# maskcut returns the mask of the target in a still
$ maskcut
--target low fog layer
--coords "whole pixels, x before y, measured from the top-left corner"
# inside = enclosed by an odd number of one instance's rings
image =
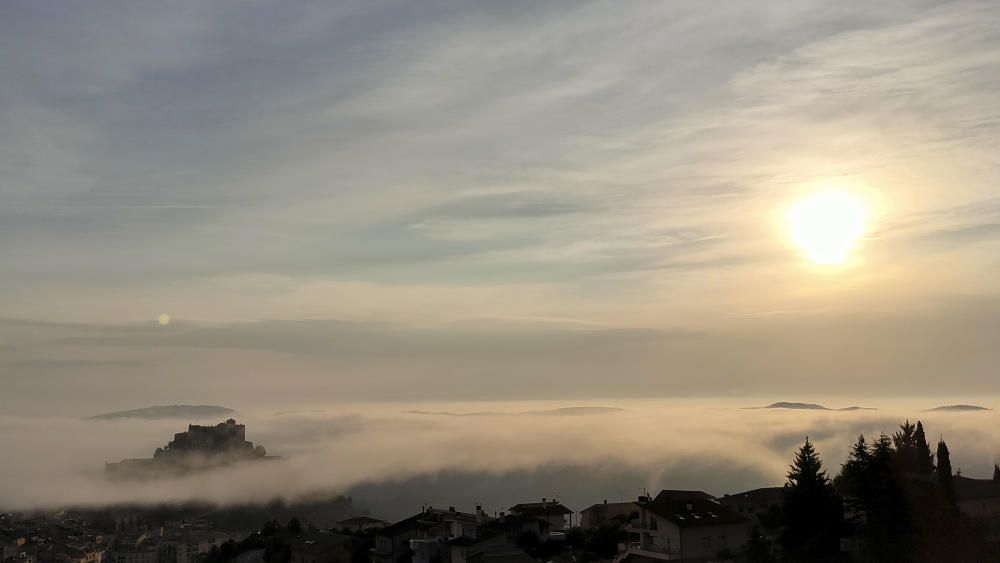
[[[987,475],[1000,448],[1000,439],[990,432],[1000,417],[996,411],[961,413],[920,412],[935,404],[879,405],[880,410],[851,412],[747,410],[745,403],[732,400],[696,400],[625,401],[614,404],[624,410],[569,416],[551,415],[554,408],[599,405],[539,403],[449,404],[355,404],[277,413],[248,413],[239,419],[247,424],[247,438],[285,459],[153,482],[110,482],[103,477],[104,462],[130,457],[147,457],[187,426],[179,421],[147,420],[96,421],[55,417],[0,417],[0,507],[11,509],[116,503],[200,500],[221,503],[257,502],[276,498],[295,499],[335,491],[353,495],[358,506],[390,519],[417,510],[421,504],[469,506],[480,501],[492,512],[516,502],[557,496],[577,511],[594,502],[634,497],[640,488],[698,488],[717,494],[782,483],[791,454],[807,434],[814,441],[834,474],[858,433],[891,432],[904,418],[923,420],[931,441],[944,434],[953,454],[953,465],[967,475]],[[478,416],[416,414],[409,411],[458,413],[487,412]]]

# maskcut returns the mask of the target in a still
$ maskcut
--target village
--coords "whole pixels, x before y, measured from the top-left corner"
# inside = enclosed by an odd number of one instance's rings
[[[771,545],[778,539],[772,518],[781,511],[784,487],[769,487],[716,496],[700,490],[668,490],[638,496],[634,502],[611,502],[604,500],[576,511],[552,497],[521,503],[490,513],[482,505],[465,512],[456,508],[419,507],[412,516],[390,523],[371,516],[352,516],[325,527],[302,523],[295,517],[285,525],[275,521],[261,530],[217,531],[209,518],[153,522],[141,508],[115,509],[99,513],[66,510],[49,513],[0,513],[3,563],[194,563],[228,561],[255,563],[284,559],[291,563],[534,563],[538,561],[594,561],[648,563],[659,561],[710,562],[747,561],[748,541]],[[954,476],[957,506],[965,517],[984,523],[1000,520],[1000,467],[991,480]],[[853,550],[850,539],[844,539],[842,549],[846,552]],[[276,544],[288,553],[283,556],[273,553]]]

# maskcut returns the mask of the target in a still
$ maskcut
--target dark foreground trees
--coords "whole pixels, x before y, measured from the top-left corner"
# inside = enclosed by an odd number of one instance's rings
[[[808,438],[796,454],[787,477],[784,504],[781,511],[780,559],[789,563],[843,561],[911,563],[950,561],[1000,561],[991,533],[964,517],[957,508],[948,447],[942,440],[938,445],[936,456],[932,454],[922,423],[905,421],[892,436],[883,434],[870,441],[863,436],[858,437],[839,473],[832,483],[823,469],[821,458]],[[757,537],[745,553],[750,561],[767,561],[771,556]]]

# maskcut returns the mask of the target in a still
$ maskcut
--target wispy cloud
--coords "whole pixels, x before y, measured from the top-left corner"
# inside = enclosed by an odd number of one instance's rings
[[[530,331],[500,343],[506,357],[531,357],[537,372],[553,367],[543,354],[599,353],[618,359],[643,348],[631,366],[637,384],[688,383],[660,368],[680,356],[683,369],[712,371],[702,382],[728,389],[727,373],[799,375],[773,349],[771,358],[722,338],[674,339],[674,334],[769,334],[777,350],[823,349],[832,337],[853,341],[841,328],[813,331],[815,315],[893,311],[886,327],[961,317],[969,311],[948,309],[951,297],[989,303],[996,299],[997,166],[1000,12],[994,2],[887,2],[856,8],[817,2],[705,6],[698,2],[634,5],[603,1],[483,6],[460,2],[210,6],[187,2],[167,8],[109,1],[57,10],[36,3],[0,6],[0,118],[0,256],[5,269],[1,308],[12,317],[102,325],[92,333],[69,328],[60,340],[25,327],[1,329],[0,349],[18,362],[53,355],[62,361],[121,351],[149,354],[182,348],[206,355],[229,349],[232,362],[247,361],[244,354],[306,356],[435,356],[489,347],[461,332],[420,333],[359,329],[366,322],[417,327],[483,317],[527,321],[559,319],[609,330],[550,339]],[[872,204],[871,226],[850,267],[827,276],[804,267],[783,233],[781,210],[788,201],[827,182],[857,188]],[[957,355],[929,335],[937,329],[925,323],[911,341],[892,340],[900,357],[937,349],[943,366],[979,375],[990,353]],[[423,383],[441,377],[443,387],[470,364],[437,359],[421,367]],[[164,312],[192,322],[156,332],[155,317]],[[902,365],[877,352],[888,379],[900,384]],[[663,356],[630,328],[666,338]],[[215,355],[211,369],[221,381],[232,364]],[[313,382],[322,365],[289,364]],[[107,328],[145,320],[144,331]],[[152,369],[135,371],[136,378],[165,377]]]

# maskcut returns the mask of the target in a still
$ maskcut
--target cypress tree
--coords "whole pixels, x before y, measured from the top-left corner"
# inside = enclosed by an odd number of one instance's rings
[[[914,435],[914,440],[916,459],[916,468],[919,473],[924,475],[928,475],[932,473],[934,469],[934,459],[929,446],[921,421],[918,421]]]
[[[996,482],[1000,482],[1000,464],[996,463],[995,464],[993,476],[993,481]]]
[[[937,446],[937,470],[938,478],[944,493],[949,501],[954,503],[955,497],[952,469],[950,461],[950,454],[946,444],[942,437]]]

